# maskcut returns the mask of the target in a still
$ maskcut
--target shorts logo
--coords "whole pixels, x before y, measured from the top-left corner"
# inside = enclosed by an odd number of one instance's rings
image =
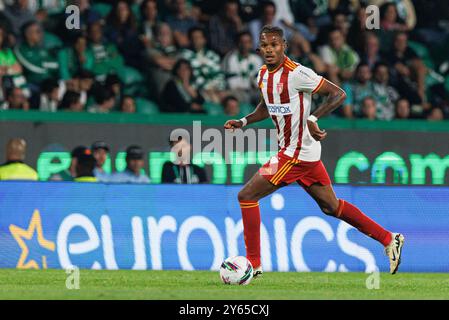
[[[276,87],[277,91],[278,94],[280,95],[283,91],[283,83],[278,83]]]

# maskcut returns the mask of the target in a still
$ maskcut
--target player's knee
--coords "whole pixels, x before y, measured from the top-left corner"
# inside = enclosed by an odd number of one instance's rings
[[[238,194],[238,200],[239,202],[244,201],[249,201],[254,200],[252,194],[251,194],[248,192],[244,190],[241,190]]]
[[[337,216],[338,208],[338,202],[336,203],[321,203],[320,206],[321,211],[325,214],[331,216]]]

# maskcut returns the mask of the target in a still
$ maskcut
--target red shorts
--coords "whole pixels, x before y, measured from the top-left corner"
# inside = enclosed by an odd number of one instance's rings
[[[273,185],[289,184],[295,181],[303,187],[307,187],[315,183],[319,183],[322,185],[328,185],[332,183],[325,168],[321,160],[310,162],[291,158],[283,154],[279,153],[273,157],[259,169],[259,173]]]

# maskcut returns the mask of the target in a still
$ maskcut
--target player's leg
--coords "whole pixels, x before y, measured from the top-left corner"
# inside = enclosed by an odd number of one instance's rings
[[[341,199],[337,199],[334,191],[331,185],[323,185],[316,183],[305,188],[306,190],[318,204],[323,213],[340,219],[348,223],[356,228],[363,233],[373,238],[381,243],[385,246],[391,242],[391,233],[383,228],[378,224],[361,212],[357,207],[346,201]]]
[[[245,185],[239,193],[238,198],[240,205],[242,214],[244,238],[247,255],[247,257],[255,269],[259,268],[261,264],[260,259],[260,224],[261,222],[259,205],[258,201],[262,198],[270,194],[280,188],[280,186],[275,186],[266,179],[258,172],[245,184]]]
[[[378,241],[383,244],[390,259],[390,272],[394,274],[397,270],[399,265],[404,237],[400,234],[393,234],[385,229],[363,213],[361,210],[352,204],[344,200],[337,198],[331,184],[327,185],[323,185],[316,183],[304,188],[319,205],[323,213],[335,217],[348,223],[366,235]]]

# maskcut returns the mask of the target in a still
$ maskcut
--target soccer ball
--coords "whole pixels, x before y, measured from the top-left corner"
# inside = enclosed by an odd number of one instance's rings
[[[237,256],[228,258],[223,262],[220,268],[220,276],[223,283],[227,284],[246,285],[250,283],[253,277],[253,268],[250,262],[246,257],[242,256]]]

